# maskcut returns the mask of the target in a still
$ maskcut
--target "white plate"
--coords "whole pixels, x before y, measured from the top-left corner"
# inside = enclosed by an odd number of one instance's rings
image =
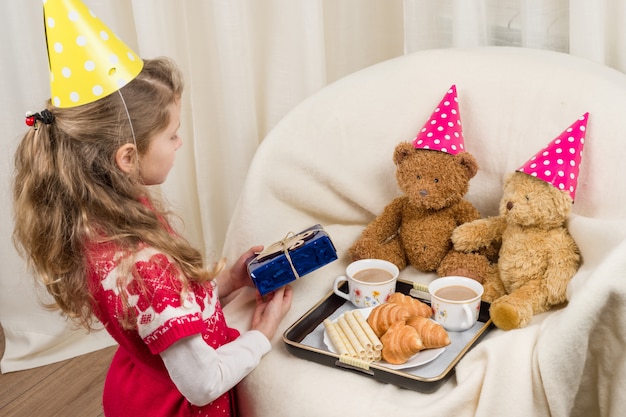
[[[410,368],[420,366],[429,363],[438,357],[447,349],[443,347],[441,348],[423,350],[414,355],[405,363],[396,365],[392,364],[382,360],[376,362],[388,368],[396,370]],[[325,329],[324,330],[323,342],[333,354],[337,352],[332,342]],[[369,308],[358,309],[366,320],[374,307]]]

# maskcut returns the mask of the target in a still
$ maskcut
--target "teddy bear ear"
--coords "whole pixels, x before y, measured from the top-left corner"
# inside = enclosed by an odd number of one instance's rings
[[[393,160],[396,166],[398,165],[416,152],[416,150],[410,142],[402,142],[396,146],[394,153]]]
[[[467,170],[468,178],[473,178],[477,174],[479,167],[476,159],[469,153],[465,152],[461,152],[454,156],[458,161],[460,165],[464,166]]]

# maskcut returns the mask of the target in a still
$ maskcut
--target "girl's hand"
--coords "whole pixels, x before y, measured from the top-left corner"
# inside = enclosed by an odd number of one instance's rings
[[[271,341],[280,323],[291,307],[293,292],[291,285],[286,285],[263,297],[257,291],[256,302],[256,306],[251,325],[251,329],[261,331]]]
[[[264,247],[262,245],[258,245],[252,247],[242,254],[231,268],[221,271],[215,279],[218,285],[220,297],[224,297],[242,287],[254,285],[248,273],[247,266],[247,261],[258,253],[262,251]]]

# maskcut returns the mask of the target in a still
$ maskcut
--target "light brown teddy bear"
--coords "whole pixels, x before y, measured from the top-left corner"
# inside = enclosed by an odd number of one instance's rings
[[[534,315],[547,311],[553,307],[565,303],[567,286],[581,264],[580,250],[566,228],[574,197],[587,119],[587,113],[515,172],[506,177],[499,207],[499,216],[477,220],[460,226],[452,233],[452,240],[456,250],[470,252],[497,242],[501,243],[497,265],[489,276],[484,277],[484,300],[491,302],[490,315],[496,327],[507,330],[526,326]]]
[[[479,278],[487,273],[479,268],[485,263],[479,254],[455,253],[450,237],[453,230],[459,225],[482,217],[477,209],[464,198],[469,186],[469,182],[477,173],[478,165],[474,157],[464,150],[455,86],[452,86],[414,141],[401,143],[396,146],[393,158],[396,168],[397,183],[403,194],[387,205],[382,213],[367,226],[349,251],[352,259],[375,258],[388,260],[402,269],[409,264],[421,271],[438,271],[442,275],[458,273],[461,269]],[[470,258],[479,258],[475,263]],[[471,264],[474,268],[466,268]]]

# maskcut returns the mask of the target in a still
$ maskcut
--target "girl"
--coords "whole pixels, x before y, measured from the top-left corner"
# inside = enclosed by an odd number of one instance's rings
[[[96,317],[119,344],[107,375],[102,399],[106,417],[131,416],[227,416],[233,413],[233,387],[257,365],[261,357],[270,350],[270,341],[291,305],[292,289],[286,286],[264,300],[259,295],[249,331],[242,334],[226,325],[218,297],[223,297],[237,289],[252,283],[246,271],[245,260],[263,247],[254,247],[242,255],[228,271],[217,265],[210,271],[206,269],[201,254],[173,230],[167,219],[169,214],[149,194],[147,186],[163,183],[173,165],[175,152],[183,143],[178,135],[183,84],[180,72],[170,59],[145,60],[141,73],[118,91],[92,103],[70,108],[58,108],[48,104],[47,109],[26,119],[33,126],[25,135],[16,152],[14,185],[15,243],[27,256],[36,273],[63,313],[88,329],[92,329]]]

